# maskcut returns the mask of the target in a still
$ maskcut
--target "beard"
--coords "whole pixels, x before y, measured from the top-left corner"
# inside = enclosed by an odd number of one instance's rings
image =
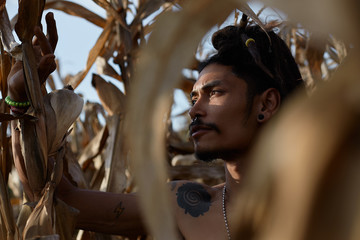
[[[195,157],[199,160],[209,163],[214,161],[215,160],[220,158],[218,152],[195,152]]]
[[[221,159],[225,161],[231,161],[237,158],[242,152],[237,149],[236,150],[232,150],[214,151],[195,151],[195,157],[199,160],[209,163],[210,163],[218,159]]]

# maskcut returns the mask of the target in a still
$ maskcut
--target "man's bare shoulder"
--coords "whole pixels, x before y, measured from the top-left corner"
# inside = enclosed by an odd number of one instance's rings
[[[223,223],[221,203],[222,189],[223,184],[214,187],[191,181],[176,181],[170,182],[172,199],[175,207],[175,213],[179,231],[184,239],[222,239],[217,237],[219,234],[223,234],[223,229],[218,227]]]

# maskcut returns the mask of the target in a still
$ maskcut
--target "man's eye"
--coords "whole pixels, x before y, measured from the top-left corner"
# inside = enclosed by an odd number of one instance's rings
[[[198,99],[192,99],[191,101],[191,105],[194,106],[197,100]]]
[[[220,90],[213,90],[210,92],[210,96],[212,96],[218,93],[222,93],[221,92]]]

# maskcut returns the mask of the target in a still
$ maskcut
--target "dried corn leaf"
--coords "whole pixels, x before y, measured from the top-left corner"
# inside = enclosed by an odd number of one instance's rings
[[[79,210],[76,209],[68,205],[59,199],[57,197],[55,206],[56,218],[56,229],[59,236],[59,239],[73,239],[73,234],[75,229],[76,223],[76,217],[79,213]]]
[[[348,31],[348,29],[357,29],[357,25],[359,21],[358,17],[357,9],[359,9],[359,2],[355,0],[347,0],[343,1],[331,0],[319,0],[315,1],[311,0],[297,1],[271,0],[264,0],[262,2],[270,6],[275,7],[288,14],[292,21],[300,23],[312,32],[331,33],[347,42],[352,42],[356,38],[357,32],[355,31]]]
[[[75,76],[68,79],[67,84],[69,84],[75,89],[81,82],[87,74],[91,67],[94,63],[96,59],[103,50],[105,46],[105,45],[108,40],[113,28],[114,24],[113,18],[109,18],[107,21],[106,26],[101,34],[98,39],[94,46],[91,50],[88,56],[87,62],[85,70],[84,70],[80,72]]]
[[[340,64],[344,59],[347,55],[347,50],[345,44],[341,41],[336,39],[332,36],[331,35],[327,46],[327,52],[334,61],[338,64]]]
[[[97,70],[98,74],[103,74],[109,76],[122,82],[122,77],[116,71],[107,61],[104,57],[99,57],[101,56],[97,57],[96,62]]]
[[[0,89],[2,96],[7,96],[7,78],[9,73],[11,69],[11,59],[9,54],[4,51],[3,52],[3,47],[0,43],[1,52],[1,56],[0,63],[1,64],[0,69]]]
[[[143,26],[142,27],[143,35],[145,36],[151,33],[154,28],[155,23],[156,23],[158,18],[166,12],[164,11],[161,12],[157,15],[154,17],[153,21],[149,22],[147,25]]]
[[[65,138],[66,134],[70,127],[75,121],[81,113],[83,106],[83,100],[80,96],[76,94],[71,90],[65,89],[61,89],[50,93],[46,96],[44,101],[47,102],[48,98],[51,105],[51,107],[55,114],[55,120],[53,117],[49,119],[47,118],[47,126],[55,123],[55,127],[47,130],[53,131],[56,133],[53,139],[48,139],[49,145],[49,150],[48,154],[51,155],[57,151],[64,143]]]
[[[49,150],[47,154],[47,156],[52,155],[52,154],[54,151],[52,146],[55,145],[55,140],[57,132],[57,120],[55,112],[51,105],[50,98],[50,97],[46,95],[44,98],[44,105],[46,116],[46,125],[47,139],[47,143]]]
[[[59,234],[60,239],[71,239],[75,228],[76,221],[76,217],[80,211],[74,208],[69,206],[57,198],[54,204],[56,214],[54,219],[56,227],[56,233]],[[62,177],[63,173],[63,162],[65,151],[65,146],[59,150],[57,154],[53,172],[51,178],[51,182],[55,183],[57,186]]]
[[[78,162],[76,157],[68,145],[65,145],[65,151],[64,162],[65,160],[64,167],[64,173],[68,180],[70,181],[80,188],[88,189],[89,185],[84,176],[84,174]]]
[[[9,19],[6,8],[5,7],[0,10],[0,34],[2,45],[4,46],[4,50],[9,53],[11,53],[11,55],[17,59],[21,59],[21,49],[15,39],[12,33],[11,25]]]
[[[93,159],[100,154],[105,146],[106,142],[107,139],[109,135],[109,131],[106,125],[91,141],[85,148],[81,154],[78,161],[80,165],[84,168],[87,168],[89,161]]]
[[[303,37],[298,35],[296,29],[293,29],[292,31],[292,35],[294,40],[295,50],[295,60],[297,64],[301,66],[305,66],[306,54],[306,47],[307,39],[306,39]]]
[[[72,86],[74,88],[79,85],[86,75],[87,74],[84,69],[76,74],[75,75],[69,74],[65,77],[64,84]]]
[[[50,9],[50,8],[63,11],[64,12],[70,15],[80,17],[102,28],[104,28],[106,24],[106,20],[92,11],[90,11],[82,6],[73,2],[67,1],[51,0],[46,2],[45,9]]]
[[[238,9],[249,17],[265,31],[266,34],[267,32],[265,26],[259,18],[257,14],[250,8],[248,4],[243,1],[239,1],[238,5]],[[270,37],[268,35],[268,37],[270,41]]]
[[[50,75],[47,80],[47,82],[51,90],[54,91],[56,88],[53,76],[51,75]]]
[[[23,236],[23,232],[26,224],[29,217],[32,212],[33,209],[27,204],[23,204],[19,213],[16,224],[19,230],[19,236]]]
[[[32,36],[33,38],[35,26],[40,26],[40,24],[43,8],[44,10],[45,0],[20,0],[19,2],[18,17],[15,27],[16,32],[19,38],[22,42],[26,41],[27,42],[31,42]]]
[[[9,150],[10,150],[9,145],[9,138],[7,137],[8,131],[8,123],[4,121],[1,125],[1,135],[0,133],[1,139],[0,143],[1,145],[1,153],[0,157],[1,161],[1,168],[2,174],[6,183],[8,182],[9,173],[11,172],[12,166],[12,161]],[[9,111],[8,107],[5,102],[6,101],[0,101],[0,112],[5,112]]]
[[[1,219],[2,219],[1,223],[5,226],[7,239],[11,240],[12,239],[16,239],[18,236],[18,230],[15,224],[12,207],[10,203],[7,186],[7,183],[3,180],[5,180],[3,175],[0,170],[0,207]]]
[[[99,115],[101,115],[106,120],[106,116],[105,111],[101,105],[102,104],[96,103],[86,102],[84,109],[85,113],[85,118],[83,122],[80,122],[84,130],[84,135],[86,135],[86,141],[83,141],[84,145],[82,146],[85,146],[89,141],[89,139],[92,139],[96,134],[102,130],[103,126],[100,122],[99,119]]]
[[[127,131],[132,149],[131,156],[139,186],[140,202],[143,207],[146,221],[153,236],[158,239],[176,239],[173,216],[170,212],[171,207],[168,200],[168,190],[164,183],[166,178],[165,157],[165,129],[162,124],[164,116],[170,107],[172,90],[180,79],[181,70],[187,66],[193,58],[192,54],[198,43],[209,28],[225,18],[239,3],[232,1],[218,1],[205,0],[188,3],[182,12],[165,15],[158,19],[157,26],[149,39],[149,43],[142,54],[135,78],[132,84],[129,107],[129,114]],[[203,11],[205,6],[208,11]]]
[[[291,47],[292,31],[293,28],[290,25],[289,27],[290,23],[282,23],[279,27],[280,29],[278,33],[278,34],[284,41],[289,48]]]
[[[322,174],[322,179],[317,184],[319,187],[316,193],[314,193],[313,207],[309,211],[309,217],[306,224],[307,230],[305,234],[305,239],[326,239],[333,240],[346,238],[355,240],[360,238],[357,222],[359,218],[360,209],[359,205],[360,197],[360,193],[357,185],[360,181],[360,176],[359,171],[360,167],[359,162],[360,153],[359,142],[360,130],[357,125],[351,129],[350,133],[342,140],[340,148],[334,149],[329,153],[333,156],[327,162]]]
[[[32,135],[37,137],[36,141],[38,144],[36,147],[40,149],[41,153],[41,160],[45,170],[47,166],[47,153],[48,149],[47,142],[47,137],[45,121],[45,113],[42,94],[40,86],[39,78],[37,68],[37,63],[35,59],[34,52],[30,41],[26,41],[22,43],[23,53],[23,63],[25,75],[25,82],[27,95],[30,102],[35,115],[38,119],[36,126],[36,135]],[[28,152],[31,152],[30,148]]]
[[[149,16],[155,12],[159,10],[159,8],[167,1],[163,0],[153,0],[151,1],[147,1],[141,4],[140,5],[136,15],[131,24],[132,25],[132,29],[134,28],[138,28],[137,24],[141,24],[142,21]]]
[[[21,181],[23,186],[24,196],[28,199],[34,199],[34,195],[29,184],[28,178],[27,175],[25,162],[21,149],[21,138],[20,131],[16,130],[19,126],[18,127],[19,123],[18,121],[12,121],[11,124],[11,135],[13,159],[15,167],[16,167],[19,177],[20,181]]]
[[[106,47],[102,49],[102,50],[96,60],[96,61],[100,58],[104,58],[107,63],[111,58],[114,58],[114,54],[118,54],[121,50],[119,48],[119,35],[117,31],[119,25],[117,24],[116,23],[113,29],[114,33],[114,34],[111,34],[108,39],[106,43]],[[117,34],[115,34],[116,31]]]
[[[30,215],[26,223],[24,230],[23,235],[25,239],[35,239],[39,238],[48,239],[59,239],[59,237],[56,233],[55,224],[55,208],[53,203],[54,197],[55,186],[60,182],[62,176],[63,168],[63,160],[65,149],[61,148],[58,152],[56,158],[54,162],[53,169],[50,180],[45,186],[43,195]],[[62,229],[65,230],[64,234],[68,235],[71,234],[68,229]],[[73,214],[68,215],[70,223],[74,216]],[[67,216],[64,212],[62,216]]]
[[[6,239],[7,237],[6,228],[4,224],[3,225],[3,220],[0,214],[0,238],[2,239]]]
[[[24,58],[23,59],[23,64],[25,75],[25,81],[27,92],[28,98],[36,113],[42,113],[44,112],[44,108],[42,100],[42,94],[40,88],[40,83],[38,74],[37,69],[37,64],[32,46],[31,41],[25,41],[27,42],[23,42],[22,46]]]
[[[309,68],[312,76],[316,84],[322,80],[322,73],[321,66],[323,62],[324,58],[324,54],[325,50],[326,42],[325,38],[319,38],[314,36],[308,41],[308,45],[306,51],[306,57],[309,64]]]
[[[174,152],[174,151],[178,154],[189,154],[194,152],[194,146],[192,142],[184,142],[176,132],[172,131],[170,131],[169,135],[167,138],[167,142],[169,150],[169,152]]]
[[[65,152],[65,148],[63,147],[57,151],[55,162],[54,159],[54,157],[50,157],[50,159],[53,163],[53,167],[50,179],[53,184],[58,185],[60,182],[63,175],[63,169],[64,163],[63,161]]]
[[[44,187],[46,182],[47,170],[45,162],[47,160],[39,147],[40,144],[38,140],[38,136],[36,130],[36,123],[28,120],[23,119],[20,120],[21,126],[21,137],[20,141],[22,153],[24,157],[26,171],[29,185],[34,195],[34,200],[36,201],[40,199],[41,192]]]
[[[196,80],[195,79],[183,77],[181,81],[177,87],[178,88],[182,90],[186,93],[190,94],[190,93],[192,90],[192,88]]]
[[[118,23],[119,21],[119,23],[123,28],[128,30],[128,27],[126,23],[122,17],[120,15],[118,11],[114,9],[112,5],[106,0],[93,0],[94,2],[106,10],[111,16],[111,18],[115,18]]]
[[[35,239],[39,237],[46,237],[43,239],[59,239],[55,234],[55,226],[53,201],[55,188],[54,183],[48,182],[45,187],[45,191],[32,213],[30,215],[23,232],[24,239]]]
[[[120,67],[124,84],[125,85],[125,89],[128,89],[129,81],[131,77],[133,69],[133,63],[132,54],[138,45],[138,43],[137,42],[133,42],[132,33],[126,30],[127,29],[120,28],[118,34],[120,38],[120,46],[119,48],[120,50],[116,60]],[[135,41],[137,41],[136,37],[135,39],[134,37]]]
[[[110,82],[105,81],[105,80],[98,75],[93,73],[92,84],[95,88],[98,94],[100,100],[102,104],[105,109],[109,114],[110,115],[118,114],[122,114],[125,112],[126,98],[124,94],[113,84]]]
[[[121,115],[116,114],[108,118],[109,137],[107,143],[107,147],[105,151],[105,174],[103,183],[101,188],[109,192],[121,193],[125,191],[127,183],[126,180],[126,174],[125,174],[127,158],[127,152],[125,148],[125,139],[123,125],[123,119]]]
[[[93,169],[88,168],[85,173],[85,176],[88,175],[87,177],[91,176],[90,181],[90,189],[96,190],[100,190],[103,179],[105,175],[104,167],[104,163],[103,159],[99,156],[97,156],[94,160],[95,163]]]

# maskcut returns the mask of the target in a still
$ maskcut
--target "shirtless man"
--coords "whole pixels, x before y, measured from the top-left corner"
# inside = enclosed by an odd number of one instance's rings
[[[171,191],[177,225],[180,233],[184,239],[231,239],[231,223],[226,222],[231,212],[229,206],[235,191],[239,187],[248,163],[249,151],[262,127],[279,109],[281,104],[292,91],[304,84],[296,64],[289,50],[283,41],[273,32],[269,30],[268,35],[257,26],[238,27],[228,26],[214,34],[212,43],[219,52],[200,65],[200,74],[191,94],[192,107],[189,112],[192,122],[190,126],[190,133],[195,145],[195,153],[198,158],[207,161],[219,158],[224,159],[226,182],[214,187],[188,181],[171,182]],[[117,194],[74,188],[64,177],[57,194],[68,204],[80,210],[77,227],[82,229],[121,235],[138,235],[147,234],[142,221],[136,194]],[[46,49],[44,56],[51,61],[52,51],[55,47],[51,34],[57,31],[51,30],[49,40],[40,31],[36,32],[42,50]],[[19,73],[18,77],[9,77],[9,96],[14,101],[24,101],[24,93],[19,94],[22,90],[16,84],[23,75]],[[47,18],[48,29],[56,29],[52,15]],[[49,69],[40,64],[40,72],[42,68],[49,74]],[[52,46],[51,52],[48,46]]]

